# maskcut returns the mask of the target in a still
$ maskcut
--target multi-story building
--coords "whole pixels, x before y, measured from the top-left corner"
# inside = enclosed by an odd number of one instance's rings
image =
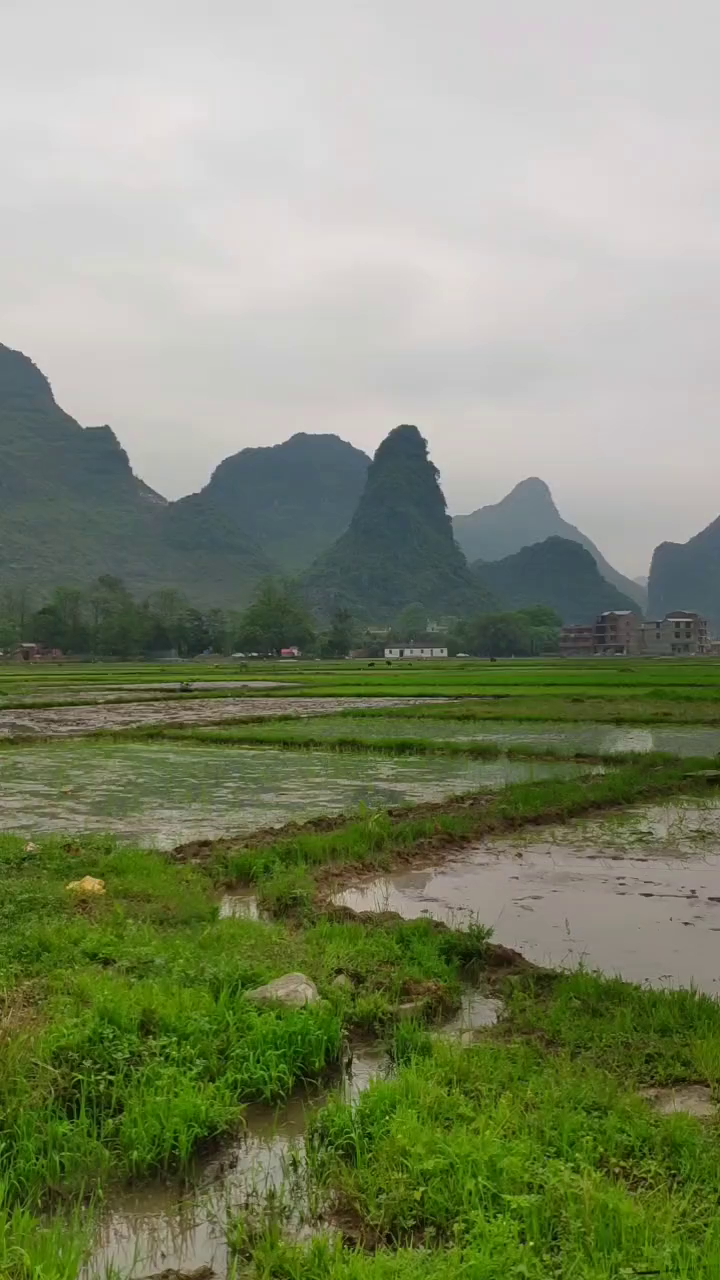
[[[670,651],[666,644],[666,637],[663,628],[663,620],[655,620],[649,619],[643,621],[641,625],[641,648],[643,653],[649,656],[668,656]]]
[[[594,626],[572,625],[563,627],[560,634],[559,645],[560,656],[568,657],[581,657],[592,656],[594,651]]]
[[[676,611],[659,620],[647,620],[642,624],[643,644],[643,652],[650,656],[702,656],[712,653],[712,642],[709,636],[708,623],[696,613],[684,611]]]
[[[678,610],[667,615],[660,625],[666,652],[672,655],[684,655],[697,656],[709,654],[711,650],[708,623],[698,613]]]
[[[638,615],[629,610],[605,611],[596,620],[594,631],[594,650],[595,654],[620,655],[640,654],[642,647],[642,636],[641,621]]]

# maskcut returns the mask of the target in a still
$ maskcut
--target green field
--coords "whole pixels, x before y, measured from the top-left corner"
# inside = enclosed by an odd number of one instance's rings
[[[0,1275],[11,1280],[103,1280],[189,1273],[228,1280],[395,1280],[627,1280],[639,1276],[713,1280],[720,1275],[720,1017],[713,957],[720,921],[720,662],[537,661],[386,665],[382,662],[0,666],[0,1056]],[[251,989],[295,971],[317,986],[318,1002],[299,1009],[248,1000]],[[121,707],[127,719],[99,735],[66,717],[99,697]],[[351,697],[417,699],[411,705],[313,714],[313,700]],[[133,701],[152,697],[164,705],[157,723],[133,724]],[[51,728],[28,731],[38,705],[57,709]],[[261,693],[282,717],[265,725],[256,700]],[[103,893],[67,888],[86,876],[102,881]],[[178,687],[239,681],[248,689]],[[282,711],[289,694],[312,714]],[[214,725],[212,711],[225,705],[233,718]]]

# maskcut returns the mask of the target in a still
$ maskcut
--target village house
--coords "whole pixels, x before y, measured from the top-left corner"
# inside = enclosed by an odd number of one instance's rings
[[[448,647],[441,647],[422,646],[409,643],[386,647],[384,652],[386,660],[399,659],[448,659]]]

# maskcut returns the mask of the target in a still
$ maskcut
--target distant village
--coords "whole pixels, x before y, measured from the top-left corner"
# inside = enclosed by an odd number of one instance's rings
[[[670,613],[660,620],[647,620],[628,610],[602,612],[596,619],[594,624],[587,626],[579,625],[563,626],[560,635],[560,654],[567,657],[608,656],[653,656],[657,657],[720,656],[720,640],[710,638],[708,622],[697,613],[679,610]]]

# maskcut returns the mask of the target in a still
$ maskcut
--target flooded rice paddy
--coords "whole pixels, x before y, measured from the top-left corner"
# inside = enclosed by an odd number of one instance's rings
[[[41,708],[23,707],[0,710],[0,740],[16,737],[69,737],[101,731],[115,731],[159,725],[188,726],[232,722],[257,717],[270,719],[289,715],[300,717],[329,714],[346,709],[360,709],[414,705],[418,702],[439,701],[444,699],[367,698],[248,697],[198,698],[169,701],[135,701],[119,704]]]
[[[519,744],[532,744],[569,754],[580,751],[602,754],[618,752],[666,752],[681,756],[713,756],[720,753],[720,728],[688,726],[672,727],[619,726],[589,723],[563,723],[439,718],[363,717],[335,716],[283,724],[282,732],[298,740],[317,738],[330,741],[348,737],[368,739],[422,739],[430,741],[489,742],[504,747]]]
[[[695,987],[715,996],[720,995],[720,801],[680,800],[665,805],[643,806],[623,814],[543,829],[515,838],[485,841],[444,863],[380,878],[340,893],[335,901],[359,911],[394,911],[409,919],[427,915],[459,927],[476,920],[492,928],[495,940],[518,950],[535,963],[554,968],[584,967],[656,987]]]
[[[583,768],[570,762],[473,761],[459,759],[362,757],[320,752],[310,754],[268,750],[189,746],[69,742],[0,751],[0,829],[29,835],[50,832],[108,832],[134,844],[164,848],[197,838],[214,838],[327,814],[435,800],[479,788],[498,788],[509,782],[573,776]]]

